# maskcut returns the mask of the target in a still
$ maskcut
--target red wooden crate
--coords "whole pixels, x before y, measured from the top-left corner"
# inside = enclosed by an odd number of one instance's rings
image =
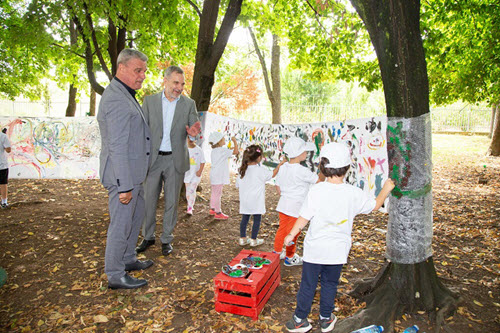
[[[230,277],[221,272],[214,278],[215,288],[215,310],[252,317],[252,319],[257,320],[259,314],[280,282],[280,263],[279,254],[247,250],[243,250],[228,264],[232,266],[239,263],[241,259],[250,256],[255,256],[265,258],[271,261],[271,265],[264,265],[263,268],[258,270],[250,269],[250,273],[246,276],[238,278]]]

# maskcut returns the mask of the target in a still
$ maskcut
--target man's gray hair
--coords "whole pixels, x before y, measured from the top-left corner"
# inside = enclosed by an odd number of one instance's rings
[[[183,69],[177,66],[173,65],[172,65],[165,69],[164,76],[165,77],[170,77],[171,74],[175,72],[176,73],[178,73],[184,75],[184,73]]]
[[[117,58],[117,65],[122,64],[126,64],[132,59],[139,59],[142,61],[147,62],[148,58],[146,55],[139,51],[131,48],[127,48],[122,50],[119,54]]]

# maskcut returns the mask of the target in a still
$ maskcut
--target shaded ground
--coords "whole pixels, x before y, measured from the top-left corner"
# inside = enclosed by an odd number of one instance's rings
[[[134,274],[148,279],[149,287],[130,291],[109,291],[103,269],[107,225],[109,220],[106,193],[96,180],[11,180],[9,200],[12,208],[0,211],[0,264],[8,273],[8,281],[0,290],[0,331],[19,332],[35,331],[56,332],[96,331],[103,332],[280,332],[293,311],[301,273],[301,267],[281,267],[282,281],[256,322],[247,317],[214,312],[213,276],[242,249],[237,244],[239,230],[238,195],[234,186],[225,186],[223,210],[232,217],[227,221],[214,221],[208,214],[208,202],[201,199],[197,201],[193,218],[184,214],[185,205],[181,205],[175,235],[173,255],[163,258],[160,245],[153,246],[141,257],[154,259],[155,265],[146,271]],[[499,258],[500,184],[500,159],[481,157],[462,148],[459,152],[434,156],[434,258],[437,271],[444,283],[462,297],[458,313],[446,320],[445,332],[500,332],[500,262]],[[360,307],[347,294],[357,279],[374,276],[384,262],[386,214],[376,213],[356,219],[350,261],[344,268],[337,303],[337,316],[341,318],[354,313]],[[260,235],[266,241],[258,250],[271,251],[275,232],[278,226],[278,215],[274,210],[278,198],[273,188],[267,187],[268,213],[264,216]],[[432,329],[426,314],[404,315],[397,324],[400,333],[404,327],[416,324],[429,333]],[[202,197],[209,198],[208,173],[204,173]],[[319,306],[316,301],[310,318],[316,320]],[[312,332],[320,332],[314,321]],[[484,179],[487,184],[478,184],[478,178]],[[160,205],[157,216],[163,213]]]

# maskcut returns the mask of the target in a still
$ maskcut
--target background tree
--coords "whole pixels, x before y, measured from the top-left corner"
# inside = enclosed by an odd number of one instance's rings
[[[204,0],[201,12],[196,4],[190,1],[191,4],[198,14],[199,20],[198,38],[196,52],[195,65],[191,97],[196,103],[198,111],[205,111],[209,108],[215,74],[216,70],[236,21],[240,13],[243,0],[229,0],[226,8],[225,13],[217,33],[215,35],[220,9],[221,0]]]
[[[432,102],[439,105],[452,103],[461,100],[471,103],[486,102],[495,110],[500,103],[500,60],[498,56],[500,52],[500,24],[498,20],[500,13],[500,6],[497,1],[492,0],[480,1],[470,1],[460,0],[451,2],[444,0],[432,0],[422,2],[422,24],[430,84],[430,97]],[[500,156],[500,122],[497,121],[492,140],[489,151],[492,156]]]

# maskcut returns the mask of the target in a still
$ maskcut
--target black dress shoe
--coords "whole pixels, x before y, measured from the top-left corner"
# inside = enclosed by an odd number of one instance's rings
[[[171,244],[169,243],[165,243],[163,244],[162,245],[162,253],[164,256],[168,256],[173,250],[173,248]]]
[[[146,249],[155,244],[155,240],[149,240],[143,239],[141,243],[135,248],[136,252],[139,253],[144,252]]]
[[[124,276],[117,281],[112,282],[108,280],[108,288],[113,289],[133,289],[141,287],[147,285],[147,280],[135,278],[127,274],[124,275]]]
[[[130,263],[125,265],[125,271],[129,271],[142,270],[146,269],[152,266],[153,265],[153,261],[149,259],[144,261],[138,260],[136,262]]]

